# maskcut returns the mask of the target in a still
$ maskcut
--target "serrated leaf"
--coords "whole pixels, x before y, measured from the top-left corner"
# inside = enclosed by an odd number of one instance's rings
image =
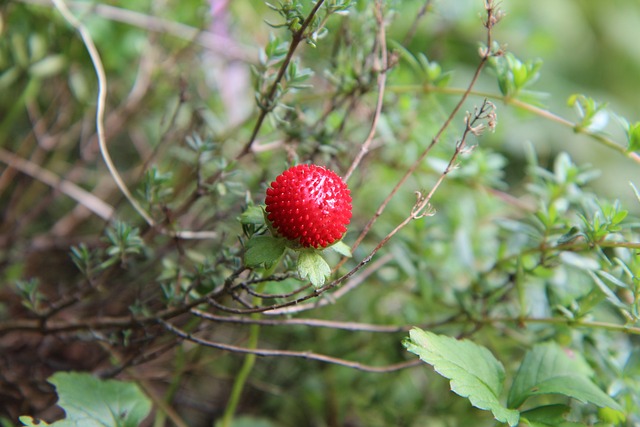
[[[308,279],[314,287],[318,288],[324,285],[326,278],[331,274],[331,268],[325,260],[319,253],[312,250],[307,251],[300,251],[297,263],[297,269],[299,276],[303,279]]]
[[[151,408],[151,402],[142,392],[136,384],[114,380],[101,380],[87,373],[67,372],[58,372],[49,378],[49,382],[55,386],[58,397],[58,404],[65,412],[66,418],[49,425],[56,427],[137,427],[148,414]],[[20,417],[20,421],[27,426],[40,426],[49,424],[36,423],[31,417]]]
[[[286,245],[284,239],[270,236],[257,236],[253,235],[247,243],[244,258],[244,262],[247,267],[252,267],[269,266],[278,261],[283,254],[286,248]]]
[[[490,410],[498,421],[514,426],[518,424],[519,414],[517,410],[509,409],[500,403],[499,398],[502,391],[505,374],[503,365],[498,361],[488,349],[468,340],[460,340],[415,328],[410,331],[410,337],[403,342],[404,346],[411,352],[418,355],[420,359],[433,366],[436,371],[450,380],[451,390],[460,396],[468,398],[473,406],[486,410]]]
[[[620,405],[593,383],[589,378],[593,373],[586,363],[578,353],[572,353],[568,354],[555,343],[546,343],[537,345],[527,352],[515,378],[509,394],[507,405],[511,408],[519,407],[531,396],[550,394],[559,394],[574,398],[586,403],[591,403],[601,407],[609,407],[621,411]]]

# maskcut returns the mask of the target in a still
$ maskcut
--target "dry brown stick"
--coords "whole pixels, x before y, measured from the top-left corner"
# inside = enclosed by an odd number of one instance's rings
[[[74,183],[64,179],[32,162],[17,156],[10,152],[0,148],[0,162],[4,163],[37,180],[61,192],[76,201],[99,217],[109,222],[113,215],[113,207],[91,193],[85,190]]]

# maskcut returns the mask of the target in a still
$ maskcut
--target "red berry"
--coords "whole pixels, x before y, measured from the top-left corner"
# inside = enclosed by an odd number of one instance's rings
[[[345,182],[334,172],[323,167],[314,165],[302,164],[291,168],[280,174],[267,190],[266,203],[267,218],[278,234],[292,241],[296,241],[303,247],[324,248],[341,239],[344,234],[352,216],[352,209],[350,192]]]

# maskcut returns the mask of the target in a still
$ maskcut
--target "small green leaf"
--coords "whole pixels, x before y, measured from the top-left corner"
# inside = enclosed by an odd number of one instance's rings
[[[264,235],[262,236],[254,236],[247,242],[246,249],[244,256],[244,264],[249,267],[269,266],[278,261],[285,251],[286,247],[284,239]]]
[[[630,124],[627,130],[628,144],[627,151],[629,152],[640,151],[640,121],[634,124]]]
[[[333,250],[341,255],[345,256],[346,257],[352,257],[351,248],[341,240],[336,243],[335,243],[327,248]]]
[[[565,417],[570,411],[570,407],[563,405],[548,405],[535,408],[521,413],[521,419],[524,423],[524,425],[532,427],[577,427],[584,425],[567,421]]]
[[[502,391],[505,374],[503,365],[497,360],[489,350],[468,340],[457,340],[453,338],[424,331],[418,328],[413,328],[410,332],[410,337],[403,342],[404,346],[411,352],[418,355],[425,362],[433,366],[438,373],[451,380],[451,390],[460,396],[469,398],[472,405],[478,408],[491,411],[497,420],[513,426],[518,424],[519,414],[517,410],[509,409],[500,403],[499,398]]]
[[[323,286],[326,279],[331,273],[331,268],[322,256],[317,252],[313,250],[304,250],[299,253],[297,264],[297,269],[299,276],[303,279],[307,278],[316,288]]]
[[[557,243],[558,245],[562,245],[570,243],[582,235],[579,228],[575,226],[572,226],[566,233],[559,237]]]
[[[240,215],[239,220],[241,224],[264,225],[265,221],[263,207],[261,206],[251,205],[253,206],[248,206],[246,210]]]
[[[37,62],[32,64],[29,68],[29,74],[35,77],[41,78],[45,78],[50,77],[57,74],[63,70],[66,65],[66,59],[64,55],[60,54],[61,55],[52,55],[48,56],[41,60]]]
[[[538,344],[526,354],[515,378],[508,397],[508,407],[513,408],[518,407],[524,403],[526,399],[532,396],[548,394],[559,394],[575,398],[583,402],[594,404],[601,407],[609,407],[617,410],[621,409],[620,405],[593,383],[589,378],[593,373],[589,367],[579,354],[575,353],[568,354],[555,343]]]
[[[640,192],[635,185],[631,182],[629,182],[630,186],[631,186],[634,193],[639,202],[640,202]]]
[[[49,378],[49,382],[55,386],[58,397],[58,405],[66,412],[66,419],[55,422],[50,426],[59,427],[137,427],[148,414],[151,408],[151,403],[136,384],[113,380],[103,381],[87,373],[67,372],[58,372]],[[41,426],[49,424],[35,421],[32,417],[22,416],[19,420],[27,426]]]
[[[616,425],[622,425],[626,419],[624,412],[605,407],[606,408],[600,408],[598,412],[599,417],[602,421]]]
[[[560,261],[564,264],[581,270],[590,271],[596,270],[601,266],[595,259],[573,252],[565,251],[560,253],[559,257]]]

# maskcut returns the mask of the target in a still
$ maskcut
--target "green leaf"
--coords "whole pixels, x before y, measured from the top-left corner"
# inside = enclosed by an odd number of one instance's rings
[[[251,205],[253,206],[248,206],[246,210],[240,215],[239,220],[241,224],[265,225],[264,211],[262,206]]]
[[[29,72],[32,76],[40,78],[45,78],[50,77],[59,73],[63,70],[66,65],[66,59],[64,55],[60,54],[48,56],[41,60],[37,62],[32,64],[29,68]]]
[[[333,250],[339,254],[344,256],[347,257],[352,257],[351,248],[341,240],[326,248]]]
[[[87,373],[65,372],[58,372],[49,378],[49,382],[55,386],[58,397],[58,405],[66,412],[66,418],[50,425],[57,427],[137,427],[148,414],[151,408],[151,403],[136,384],[113,380],[103,381]],[[35,421],[32,417],[24,416],[19,419],[25,426],[41,426],[49,424]]]
[[[606,408],[599,408],[598,415],[601,421],[609,423],[616,425],[622,425],[626,419],[624,412],[605,407]]]
[[[424,331],[418,328],[412,328],[409,338],[405,340],[403,344],[409,351],[418,355],[420,359],[433,366],[438,373],[451,380],[451,390],[460,396],[469,398],[472,405],[478,408],[491,411],[497,420],[513,426],[518,424],[519,414],[517,410],[509,409],[500,403],[499,398],[502,391],[505,374],[503,365],[497,360],[489,350],[468,340],[457,340],[453,338]]]
[[[640,192],[632,182],[629,182],[629,183],[633,190],[635,195],[639,202],[640,202]]]
[[[565,405],[548,405],[535,408],[521,413],[521,419],[526,426],[535,427],[577,427],[584,425],[567,421],[565,417],[570,411],[571,408]]]
[[[303,279],[307,278],[312,284],[316,288],[323,286],[326,279],[331,273],[331,268],[322,256],[317,252],[313,250],[300,251],[297,263],[297,269],[299,276]]]
[[[277,262],[283,254],[286,248],[285,239],[262,235],[264,236],[252,236],[247,243],[244,258],[245,265],[249,267],[270,266]]]
[[[261,418],[250,416],[238,416],[233,419],[229,427],[276,427],[275,423],[267,418],[259,417]],[[216,422],[215,427],[222,427],[222,421],[218,421],[220,422]]]
[[[527,353],[517,373],[510,391],[507,404],[511,408],[519,407],[531,396],[550,394],[559,394],[571,397],[586,403],[591,403],[601,407],[609,407],[617,410],[621,409],[620,405],[593,383],[589,378],[593,373],[581,356],[576,353],[567,353],[555,343],[546,343],[537,345]]]
[[[557,244],[560,245],[567,244],[572,242],[576,239],[582,235],[579,228],[575,226],[572,226],[568,231],[559,238],[558,239]]]
[[[630,125],[627,131],[628,143],[627,152],[640,151],[640,122]]]

